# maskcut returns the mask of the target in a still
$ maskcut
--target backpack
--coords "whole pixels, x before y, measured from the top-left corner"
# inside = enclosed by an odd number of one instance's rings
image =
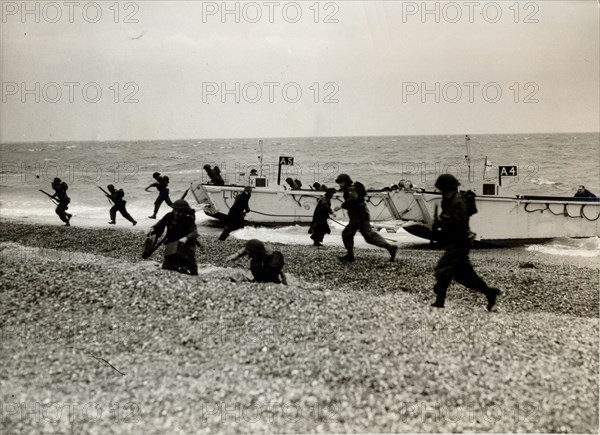
[[[284,264],[284,259],[282,253],[278,251],[274,251],[268,256],[267,265],[268,267],[272,269],[278,273],[283,269],[285,262]]]
[[[465,202],[467,210],[467,214],[469,217],[477,213],[478,211],[476,205],[476,195],[473,191],[469,190],[467,191],[461,191],[460,194],[463,201]]]

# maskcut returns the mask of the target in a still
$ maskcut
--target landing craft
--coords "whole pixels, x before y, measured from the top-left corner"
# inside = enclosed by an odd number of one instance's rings
[[[476,204],[479,212],[471,217],[471,230],[476,233],[476,240],[494,243],[524,243],[536,240],[546,240],[561,237],[598,237],[600,233],[600,198],[514,195],[502,186],[502,177],[516,176],[519,169],[515,166],[498,166],[498,183],[484,183],[480,186],[468,185],[463,187],[473,190],[477,195]],[[431,240],[431,231],[436,205],[440,208],[441,193],[416,189],[408,186],[393,190],[368,190],[367,204],[373,226],[395,231],[401,228],[416,236]],[[263,176],[259,174],[249,177],[249,184],[254,188],[250,202],[251,212],[246,215],[246,221],[260,225],[277,226],[300,224],[310,224],[318,200],[323,196],[325,192],[305,189],[290,190],[280,185],[270,187],[268,178]],[[242,192],[245,186],[235,185],[216,186],[199,181],[191,184],[190,189],[197,202],[208,216],[221,220],[225,219],[237,195]],[[332,197],[332,208],[343,204],[343,194],[339,192]],[[467,158],[470,179],[470,139],[467,135]],[[344,210],[339,210],[336,220],[349,221]],[[486,159],[484,170],[484,181],[489,167]],[[262,170],[262,148],[259,160]]]

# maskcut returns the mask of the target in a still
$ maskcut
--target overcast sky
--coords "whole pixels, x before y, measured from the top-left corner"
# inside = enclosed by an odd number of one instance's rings
[[[96,8],[93,2],[77,2],[71,11],[65,3],[27,2],[31,12],[23,15],[22,2],[2,2],[0,142],[30,141],[107,140],[262,137],[513,133],[525,132],[576,132],[599,131],[600,21],[598,0],[581,1],[493,2],[426,2],[429,13],[423,16],[424,2],[366,1],[326,2],[227,2],[227,8],[239,10],[239,23],[235,13],[222,15],[222,2],[176,1],[121,2],[118,12],[109,1]]]

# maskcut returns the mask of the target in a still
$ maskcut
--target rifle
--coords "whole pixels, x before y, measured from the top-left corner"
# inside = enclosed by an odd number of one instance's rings
[[[113,205],[113,203],[109,197],[111,195],[103,189],[103,188],[99,186],[95,186],[97,187],[106,195],[108,200],[111,205]]]
[[[142,259],[147,259],[152,256],[155,251],[166,241],[167,237],[166,235],[159,242],[157,238],[154,240],[150,237],[147,238],[144,244],[144,249],[142,255]]]
[[[187,195],[189,191],[189,187],[188,189],[185,190],[187,191],[185,191],[180,199],[184,200]]]
[[[51,195],[44,191],[40,189],[39,190],[39,191],[48,196],[51,200],[53,202],[57,205],[59,204],[57,200]]]

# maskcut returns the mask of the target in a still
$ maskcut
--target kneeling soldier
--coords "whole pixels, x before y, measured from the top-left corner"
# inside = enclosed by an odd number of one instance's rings
[[[287,285],[287,280],[285,275],[282,271],[284,264],[283,256],[281,252],[275,251],[269,255],[264,245],[260,240],[252,239],[247,242],[244,248],[231,256],[227,257],[227,261],[231,261],[239,258],[245,255],[249,256],[251,260],[250,265],[250,269],[256,282],[267,282]]]
[[[198,275],[198,270],[195,255],[195,250],[198,245],[197,239],[198,235],[195,220],[195,212],[185,200],[178,200],[173,203],[173,211],[168,213],[155,225],[151,229],[149,236],[160,237],[166,228],[167,232],[165,254],[162,269],[179,271],[193,275]]]

